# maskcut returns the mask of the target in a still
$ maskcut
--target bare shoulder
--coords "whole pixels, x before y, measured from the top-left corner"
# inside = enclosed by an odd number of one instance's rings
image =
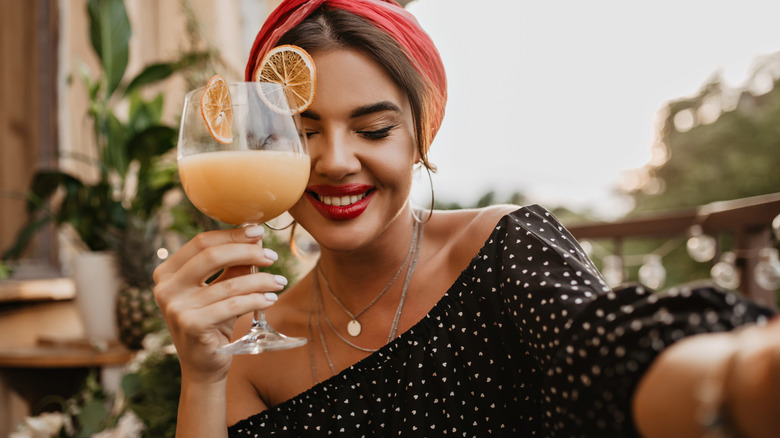
[[[478,214],[474,218],[471,224],[472,232],[481,233],[485,233],[483,241],[487,238],[501,218],[508,214],[513,212],[520,208],[519,206],[511,204],[500,204],[491,206],[477,210]]]
[[[449,248],[450,258],[455,265],[465,265],[476,254],[488,238],[501,218],[519,208],[519,206],[506,204],[501,204],[478,209],[469,209],[435,212],[432,218],[430,227],[426,228],[426,235],[431,234],[442,242],[446,242],[445,246]]]
[[[519,206],[510,204],[502,204],[476,209],[468,209],[441,211],[437,211],[432,217],[438,221],[437,225],[445,229],[453,231],[460,234],[479,234],[486,239],[493,228],[502,217],[520,208]]]

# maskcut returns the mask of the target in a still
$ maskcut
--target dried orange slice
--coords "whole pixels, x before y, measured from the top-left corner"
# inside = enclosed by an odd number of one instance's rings
[[[232,143],[232,107],[230,93],[228,85],[225,79],[219,75],[215,75],[210,80],[204,90],[200,100],[200,105],[201,113],[210,133],[214,139],[223,144],[228,144]]]
[[[302,48],[292,45],[281,45],[270,50],[264,57],[255,73],[255,80],[259,82],[269,82],[282,84],[286,93],[289,106],[281,100],[283,96],[273,96],[260,93],[260,97],[272,110],[282,113],[299,113],[305,111],[313,102],[316,86],[316,74],[314,62],[310,55]]]

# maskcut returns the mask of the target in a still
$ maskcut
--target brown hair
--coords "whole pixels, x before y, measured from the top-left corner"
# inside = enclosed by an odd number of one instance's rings
[[[348,11],[323,6],[281,37],[276,45],[291,44],[296,45],[310,52],[336,48],[349,48],[357,50],[371,58],[383,67],[398,86],[405,91],[411,105],[414,122],[417,145],[423,165],[432,170],[436,169],[428,160],[427,154],[433,139],[432,128],[436,105],[442,98],[437,90],[418,69],[394,38],[368,21]]]

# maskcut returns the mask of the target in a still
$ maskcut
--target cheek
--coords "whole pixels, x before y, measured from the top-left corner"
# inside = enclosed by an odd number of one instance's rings
[[[413,174],[414,166],[418,159],[419,155],[416,144],[411,136],[405,137],[392,146],[384,148],[383,153],[373,158],[371,165],[376,177],[381,181],[393,181],[403,186],[407,186],[411,184]]]
[[[293,217],[296,221],[300,222],[297,217],[301,217],[307,213],[308,209],[313,209],[310,202],[307,198],[306,192],[304,192],[299,199],[288,211]]]

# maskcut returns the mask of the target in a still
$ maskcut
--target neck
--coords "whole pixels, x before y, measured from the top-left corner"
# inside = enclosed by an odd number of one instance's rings
[[[320,270],[326,278],[332,289],[347,306],[353,309],[357,309],[363,305],[390,282],[394,275],[407,258],[410,252],[413,238],[414,223],[411,215],[405,215],[401,213],[373,243],[359,250],[347,252],[339,252],[323,249],[319,259]],[[388,292],[399,291],[402,281],[397,279]]]

